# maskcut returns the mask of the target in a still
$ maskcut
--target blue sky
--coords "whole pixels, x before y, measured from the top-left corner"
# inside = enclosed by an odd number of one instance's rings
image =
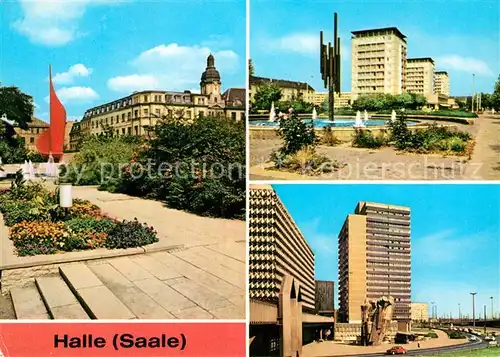
[[[500,6],[497,0],[446,1],[408,0],[393,1],[353,0],[339,1],[274,1],[252,0],[251,7],[251,57],[255,67],[256,75],[309,82],[317,91],[324,91],[319,72],[319,31],[324,30],[326,39],[331,41],[333,37],[333,12],[339,13],[339,34],[341,38],[342,64],[342,91],[351,91],[351,69],[350,65],[351,31],[385,27],[397,27],[407,36],[409,57],[432,57],[436,63],[436,70],[449,71],[451,95],[470,95],[472,88],[472,73],[476,73],[475,84],[475,91],[492,92],[495,81],[499,73],[499,40]]]
[[[353,212],[359,200],[407,206],[411,208],[412,290],[412,302],[436,302],[439,314],[444,313],[458,315],[458,306],[460,302],[462,312],[472,314],[471,292],[476,292],[476,311],[482,311],[485,303],[489,314],[491,304],[489,297],[493,295],[497,313],[500,308],[500,248],[499,244],[500,230],[500,185],[433,185],[429,184],[385,185],[350,185],[340,184],[318,185],[272,185],[315,252],[316,266],[316,279],[338,281],[338,270],[337,245],[338,234],[347,215]],[[336,305],[338,291],[336,286]]]
[[[217,67],[221,73],[223,90],[232,87],[244,88],[246,71],[245,58],[245,0],[219,1],[140,1],[94,0],[44,2],[33,0],[1,1],[0,10],[0,83],[19,86],[22,91],[33,96],[37,107],[35,114],[43,120],[48,120],[48,66],[52,64],[56,91],[66,107],[69,119],[81,117],[87,108],[128,95],[135,90],[148,89],[179,90],[199,90],[200,75],[206,66],[206,58],[210,52],[214,53]]]

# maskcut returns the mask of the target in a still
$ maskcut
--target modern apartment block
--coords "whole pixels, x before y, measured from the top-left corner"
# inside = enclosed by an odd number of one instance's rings
[[[406,90],[406,73],[407,49],[406,36],[399,31],[395,26],[389,28],[385,28],[356,31],[352,31],[352,46],[351,71],[352,69],[351,89],[354,101],[359,95],[370,94],[391,94],[395,95],[404,93]]]
[[[435,72],[435,94],[442,94],[448,96],[450,95],[450,91],[449,76],[447,72],[445,71],[439,71]]]
[[[244,120],[246,96],[245,89],[237,88],[230,88],[221,94],[221,76],[215,65],[215,58],[210,54],[207,58],[207,67],[201,76],[200,85],[200,93],[194,93],[190,91],[180,91],[148,90],[133,93],[129,95],[87,110],[80,122],[73,125],[70,135],[70,147],[75,150],[85,135],[93,135],[110,132],[116,135],[130,135],[140,136],[148,134],[148,129],[154,127],[158,120],[166,116],[182,117],[188,120],[207,115],[222,115],[234,120]]]
[[[343,108],[350,107],[351,103],[351,92],[341,92],[340,94],[336,93],[334,93],[334,108]],[[313,102],[311,103],[317,106],[321,106],[325,103],[324,102],[328,100],[328,92],[315,92],[313,98]]]
[[[411,305],[411,320],[415,322],[425,322],[429,321],[429,317],[428,304],[426,303],[417,303],[412,302]]]
[[[427,97],[434,94],[434,76],[435,66],[433,58],[425,57],[427,58],[411,58],[407,59],[406,82],[406,86],[407,92],[419,94]]]
[[[314,264],[314,254],[296,224],[272,187],[268,185],[251,185],[250,190],[249,231],[249,293],[250,299],[265,301],[273,304],[277,304],[282,281],[284,275],[290,275],[298,281],[301,287],[302,305],[305,311],[315,311],[315,287]]]
[[[410,325],[411,283],[410,217],[410,209],[406,207],[368,202],[359,202],[354,213],[348,215],[338,236],[339,272],[338,286],[339,290],[339,322],[361,323],[361,306],[368,300],[375,300],[385,296],[392,296],[395,300],[395,306],[393,319],[397,321],[399,330],[407,331]]]

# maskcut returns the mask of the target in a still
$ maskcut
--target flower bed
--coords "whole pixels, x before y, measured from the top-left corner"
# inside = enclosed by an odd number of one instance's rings
[[[57,252],[94,249],[104,247],[109,249],[137,247],[147,245],[158,241],[156,232],[153,228],[136,221],[119,221],[108,217],[101,212],[100,208],[88,201],[75,199],[71,208],[66,211],[57,204],[58,196],[57,192],[50,192],[39,183],[25,183],[19,176],[8,191],[0,191],[0,211],[3,215],[5,224],[9,227],[9,235],[19,256],[26,256],[44,254],[53,254]]]

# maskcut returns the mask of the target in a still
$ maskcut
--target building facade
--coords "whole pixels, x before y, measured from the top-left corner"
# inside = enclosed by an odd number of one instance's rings
[[[16,125],[13,128],[16,136],[24,140],[25,146],[27,150],[34,152],[38,152],[38,149],[36,147],[36,142],[42,133],[49,129],[49,124],[46,122],[39,119],[33,116],[31,121],[27,123],[29,128],[23,129]]]
[[[180,117],[190,120],[201,116],[214,115],[222,115],[235,120],[245,120],[245,100],[244,89],[232,88],[221,94],[221,80],[220,75],[215,66],[215,60],[213,55],[209,55],[207,59],[207,68],[201,75],[200,88],[200,94],[187,91],[182,92],[153,90],[135,92],[130,95],[102,105],[88,109],[80,122],[73,126],[70,136],[70,148],[75,149],[85,135],[96,135],[106,133],[111,133],[115,135],[133,135],[138,136],[147,135],[150,129],[154,127],[159,119],[166,117]]]
[[[249,293],[250,299],[260,300],[274,304],[278,304],[278,297],[284,276],[289,275],[298,281],[301,287],[303,310],[314,311],[315,303],[314,254],[294,221],[272,187],[268,185],[251,185],[250,190],[249,233],[249,248],[250,252],[249,265]]]
[[[408,330],[410,325],[411,281],[410,216],[410,209],[406,207],[367,202],[359,202],[353,214],[348,215],[340,232],[338,240],[339,270],[339,321],[349,323],[361,323],[361,306],[368,300],[376,300],[384,296],[392,296],[395,300],[395,305],[393,319],[397,321],[400,330]]]
[[[352,32],[352,52],[351,65],[352,77],[351,82],[352,99],[355,100],[359,95],[374,94],[391,94],[395,95],[404,93],[406,90],[406,74],[407,48],[406,37],[395,27],[385,28],[356,31]]]
[[[435,94],[441,94],[447,96],[451,95],[450,94],[449,74],[445,71],[439,71],[435,72]]]
[[[434,60],[428,57],[426,58],[411,58],[407,59],[406,80],[406,86],[407,92],[418,94],[428,97],[434,94],[434,75],[435,69]]]
[[[350,107],[352,103],[351,98],[351,92],[341,92],[340,94],[336,93],[334,93],[334,108],[346,108]],[[315,92],[314,94],[313,101],[312,103],[316,106],[321,106],[325,103],[324,102],[328,100],[328,92]]]
[[[278,86],[281,90],[282,94],[281,100],[283,101],[302,100],[309,103],[314,103],[315,90],[306,82],[301,82],[269,78],[250,76],[250,101],[253,101],[255,94],[259,87],[267,85],[274,84]]]
[[[428,304],[426,303],[420,303],[412,302],[411,305],[411,320],[414,322],[428,322],[429,320],[429,315]]]
[[[335,312],[334,305],[334,281],[322,281],[316,280],[315,297],[315,312],[318,314],[330,316],[334,316]]]

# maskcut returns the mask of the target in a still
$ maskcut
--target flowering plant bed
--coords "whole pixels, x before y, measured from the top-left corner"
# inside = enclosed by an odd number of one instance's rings
[[[9,238],[12,242],[19,256],[27,256],[103,248],[113,249],[138,247],[158,242],[157,232],[153,228],[137,221],[120,221],[113,219],[102,213],[99,207],[88,201],[75,199],[71,208],[66,211],[58,205],[58,193],[47,190],[42,184],[30,182],[26,183],[21,177],[17,177],[8,191],[0,191],[0,211],[3,216],[5,225],[9,227]]]

